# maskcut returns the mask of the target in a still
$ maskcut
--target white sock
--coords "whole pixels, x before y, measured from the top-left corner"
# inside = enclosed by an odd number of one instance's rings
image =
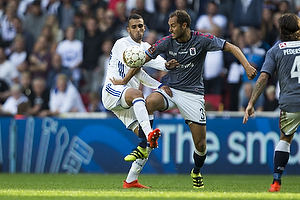
[[[138,177],[141,171],[146,163],[148,159],[148,158],[146,159],[138,159],[132,163],[131,167],[128,173],[126,180],[127,183],[130,183],[138,179]],[[148,153],[148,157],[152,150],[152,148],[148,147],[147,148]]]
[[[149,120],[148,113],[146,109],[145,102],[146,101],[142,98],[137,98],[133,100],[133,106],[134,112],[139,123],[142,128],[142,129],[145,134],[146,138],[148,138],[148,135],[152,130]]]

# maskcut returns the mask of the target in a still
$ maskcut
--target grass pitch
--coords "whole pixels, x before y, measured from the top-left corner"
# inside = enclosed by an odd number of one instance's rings
[[[280,192],[274,193],[267,192],[272,179],[271,175],[266,176],[256,175],[204,175],[204,179],[205,189],[193,189],[191,179],[189,174],[179,175],[163,175],[141,174],[139,180],[143,185],[152,186],[152,189],[123,189],[122,186],[127,174],[79,174],[75,175],[59,174],[54,175],[50,174],[0,174],[0,200],[29,199],[48,200],[53,199],[64,200],[69,199],[84,200],[97,199],[125,199],[136,200],[147,199],[151,200],[168,199],[282,199],[300,199],[300,176],[284,176],[282,180],[282,188]]]

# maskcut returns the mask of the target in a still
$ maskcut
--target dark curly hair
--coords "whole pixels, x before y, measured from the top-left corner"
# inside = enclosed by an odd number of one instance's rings
[[[280,32],[279,39],[282,41],[295,41],[300,40],[300,19],[296,14],[292,13],[286,13],[281,16],[278,21],[279,23],[279,28]]]

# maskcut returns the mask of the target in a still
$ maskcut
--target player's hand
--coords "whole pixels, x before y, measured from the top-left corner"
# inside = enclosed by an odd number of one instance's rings
[[[160,87],[162,88],[161,89],[165,91],[165,93],[169,95],[171,97],[173,97],[172,91],[171,90],[168,86],[164,85]]]
[[[168,70],[172,69],[177,66],[180,65],[177,60],[173,59],[165,63],[165,65]]]
[[[126,84],[124,80],[125,79],[116,79],[113,77],[114,78],[110,78],[110,81],[115,85],[125,85]]]
[[[249,104],[245,110],[245,112],[243,120],[243,124],[246,124],[250,116],[253,117],[254,115],[254,107],[250,105]]]
[[[257,75],[257,71],[256,68],[251,65],[248,65],[250,66],[246,68],[246,73],[249,80],[253,80],[256,76]]]

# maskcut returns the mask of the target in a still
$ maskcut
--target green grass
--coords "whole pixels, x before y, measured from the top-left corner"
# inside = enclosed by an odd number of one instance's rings
[[[139,181],[143,184],[148,186],[152,186],[152,189],[122,189],[122,183],[127,174],[113,174],[109,175],[97,174],[81,174],[75,175],[59,174],[55,175],[49,174],[0,174],[0,200],[29,199],[36,199],[40,200],[45,199],[57,199],[61,200],[70,199],[83,199],[87,200],[94,199],[128,199],[132,200],[141,199],[157,200],[162,199],[282,199],[300,199],[300,176],[284,176],[282,180],[283,183],[281,191],[277,193],[268,193],[267,191],[272,179],[271,175],[266,176],[254,175],[205,175],[204,178],[205,189],[193,189],[191,186],[191,179],[189,174],[179,175],[158,175],[144,174],[140,175]]]

